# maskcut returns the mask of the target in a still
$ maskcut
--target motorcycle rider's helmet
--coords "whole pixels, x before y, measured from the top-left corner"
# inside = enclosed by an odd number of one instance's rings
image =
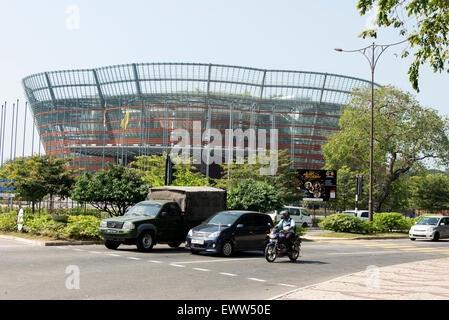
[[[287,220],[288,220],[290,215],[289,214],[288,210],[284,210],[280,212],[282,219]]]

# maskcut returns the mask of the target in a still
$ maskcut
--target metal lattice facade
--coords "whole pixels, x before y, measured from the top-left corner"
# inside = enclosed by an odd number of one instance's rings
[[[349,95],[354,88],[370,86],[370,82],[361,79],[333,74],[309,72],[259,69],[244,67],[209,64],[175,63],[144,63],[112,66],[87,70],[74,70],[38,73],[23,79],[23,85],[34,116],[41,140],[47,154],[73,158],[72,165],[94,171],[102,168],[105,162],[117,162],[125,156],[131,158],[137,155],[160,153],[171,148],[170,133],[175,127],[191,130],[193,121],[201,121],[202,129],[213,128],[223,132],[227,129],[279,129],[279,149],[287,149],[292,157],[296,168],[321,168],[324,164],[321,146],[329,135],[337,130],[341,107],[348,102]],[[127,110],[131,111],[125,139],[120,124]]]

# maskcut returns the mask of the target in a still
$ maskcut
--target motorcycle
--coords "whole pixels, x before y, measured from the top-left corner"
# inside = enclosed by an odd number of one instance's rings
[[[286,236],[284,232],[274,229],[272,229],[269,235],[268,233],[269,241],[266,246],[265,251],[265,257],[268,262],[273,262],[278,258],[286,255],[289,257],[290,261],[295,262],[298,258],[300,253],[301,241],[299,236],[296,232],[291,240],[292,246],[288,249],[285,244]]]

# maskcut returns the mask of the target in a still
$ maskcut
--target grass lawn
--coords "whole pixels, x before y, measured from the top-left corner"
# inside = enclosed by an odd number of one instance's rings
[[[400,237],[408,237],[408,233],[400,233],[396,232],[386,233],[363,234],[348,233],[340,232],[332,232],[328,233],[315,234],[312,236],[321,237],[329,237],[344,238],[365,237],[383,237],[387,236]]]

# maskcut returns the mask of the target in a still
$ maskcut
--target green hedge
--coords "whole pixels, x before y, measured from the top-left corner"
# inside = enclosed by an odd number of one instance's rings
[[[98,231],[100,221],[97,217],[84,215],[76,216],[70,216],[67,222],[60,222],[54,221],[50,215],[44,214],[37,214],[33,215],[29,214],[24,214],[23,232],[30,233],[30,234],[51,237],[57,239],[95,240],[100,240],[101,238]],[[8,232],[17,231],[17,212],[12,212],[10,213],[0,214],[0,231],[4,231]]]
[[[350,215],[342,214],[334,214],[327,217],[320,222],[319,226],[324,229],[333,231],[338,232],[361,233],[369,233],[373,232],[372,228],[369,222]]]
[[[393,212],[387,213],[375,213],[373,217],[373,223],[350,215],[342,214],[336,214],[329,216],[322,221],[319,225],[322,228],[337,232],[360,233],[390,232],[397,231],[408,231],[417,219],[407,219],[402,214]]]
[[[13,211],[14,212],[0,214],[0,230],[9,232],[13,231],[17,231],[17,213]]]
[[[376,229],[381,232],[404,231],[408,231],[414,223],[414,219],[407,219],[400,213],[392,212],[378,213],[374,214],[373,219],[373,223]]]

